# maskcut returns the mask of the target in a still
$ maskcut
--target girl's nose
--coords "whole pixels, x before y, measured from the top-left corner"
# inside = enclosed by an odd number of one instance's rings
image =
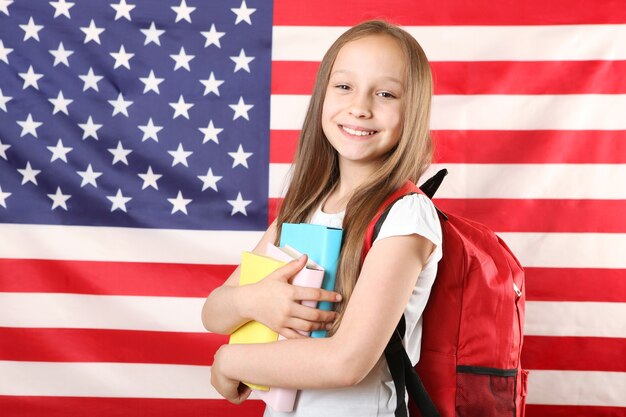
[[[354,99],[351,104],[350,109],[350,114],[357,118],[367,118],[371,117],[371,103],[369,102],[369,98],[365,97],[359,95],[354,97]]]

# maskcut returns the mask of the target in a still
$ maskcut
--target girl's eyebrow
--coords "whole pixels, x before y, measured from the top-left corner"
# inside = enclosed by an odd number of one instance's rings
[[[380,79],[381,79],[395,83],[401,86],[405,85],[404,84],[403,82],[395,77],[391,76],[381,76]],[[334,71],[330,74],[331,79],[334,75],[339,74],[351,75],[355,72],[348,70],[343,69],[339,69]]]

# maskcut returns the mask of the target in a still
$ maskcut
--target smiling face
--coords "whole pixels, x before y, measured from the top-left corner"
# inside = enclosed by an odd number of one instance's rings
[[[367,165],[374,169],[382,162],[382,158],[398,143],[402,129],[403,97],[405,78],[406,58],[396,40],[386,35],[372,35],[352,41],[344,45],[339,52],[332,68],[322,110],[322,126],[325,136],[339,155],[340,167],[349,164]]]

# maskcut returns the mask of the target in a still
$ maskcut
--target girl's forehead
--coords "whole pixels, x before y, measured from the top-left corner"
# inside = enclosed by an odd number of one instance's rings
[[[372,73],[383,77],[403,80],[406,67],[406,61],[403,50],[396,39],[390,36],[389,35],[371,35],[348,42],[340,48],[332,68],[331,74],[349,74],[353,73],[364,74]]]

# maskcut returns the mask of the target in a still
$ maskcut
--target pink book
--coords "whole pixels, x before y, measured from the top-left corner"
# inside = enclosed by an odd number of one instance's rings
[[[282,412],[289,412],[293,411],[298,390],[275,387],[271,387],[268,391],[262,391],[254,390],[257,396],[275,411]],[[311,260],[309,260],[304,268],[293,279],[293,285],[306,287],[321,288],[324,275],[324,269]],[[266,251],[266,255],[281,261],[290,261],[297,258],[302,255],[294,249],[288,246],[279,248],[269,243]],[[303,301],[302,304],[313,308],[316,308],[316,301]],[[309,332],[298,331],[301,335],[309,336]],[[284,336],[279,336],[279,340],[284,340]]]

